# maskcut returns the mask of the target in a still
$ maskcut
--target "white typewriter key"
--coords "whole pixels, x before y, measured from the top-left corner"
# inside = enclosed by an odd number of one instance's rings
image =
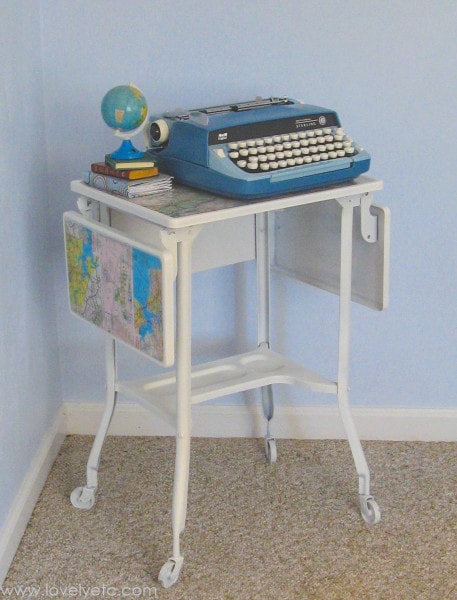
[[[332,131],[331,128],[324,128],[323,131],[324,134],[327,135],[331,134]]]
[[[268,171],[270,168],[270,164],[268,163],[264,163],[260,164],[260,169],[264,171]]]
[[[283,149],[283,145],[278,143],[276,145],[275,143],[274,150],[277,151],[282,151]]]
[[[255,147],[250,147],[248,151],[249,153],[249,155],[257,155],[258,153],[258,149]]]
[[[291,145],[292,145],[292,148],[300,148],[300,142],[298,141],[293,141]]]
[[[302,139],[300,142],[301,147],[305,147],[309,146],[309,140],[305,139]]]
[[[315,133],[314,130],[311,130],[307,132],[307,137],[309,138],[311,138],[315,137]]]
[[[278,162],[274,161],[273,161],[269,163],[271,169],[277,169],[279,165],[278,166]]]
[[[315,154],[318,153],[318,148],[316,146],[312,146],[310,149],[311,154]]]
[[[312,157],[310,156],[305,156],[303,160],[304,160],[304,163],[308,164],[312,162]]]
[[[343,147],[343,145],[341,141],[336,141],[334,145],[336,150],[342,149]]]
[[[275,157],[277,160],[281,160],[285,158],[285,156],[284,152],[277,152],[275,156]]]
[[[315,154],[312,156],[312,160],[315,162],[319,162],[320,160],[320,156],[319,154]]]
[[[262,138],[257,138],[255,141],[256,145],[258,146],[262,146],[266,143],[265,142]]]
[[[285,141],[289,141],[290,139],[290,135],[288,134],[283,134],[282,136],[282,140]]]
[[[248,147],[252,147],[256,145],[255,140],[251,139],[249,139],[248,141],[247,139],[247,143],[246,141]]]
[[[343,150],[338,150],[337,152],[337,156],[340,157],[340,158],[345,156],[345,151]]]
[[[279,160],[278,162],[278,166],[281,168],[283,168],[287,167],[287,161],[285,160]]]
[[[339,134],[335,134],[334,138],[335,142],[342,142],[344,138],[344,136]]]
[[[274,135],[273,138],[272,137],[274,143],[279,143],[283,140],[282,139],[280,135]]]
[[[326,148],[327,147],[323,144],[319,144],[321,145],[317,145],[319,146],[317,147],[319,152],[325,152]]]
[[[270,161],[275,161],[276,159],[276,155],[273,153],[268,153],[267,155],[267,159]]]
[[[333,135],[327,135],[325,136],[325,140],[328,144],[329,143],[333,142]]]
[[[240,156],[247,157],[249,155],[249,151],[245,148],[241,148],[239,152]]]
[[[287,160],[287,158],[292,158],[293,155],[291,150],[285,150],[284,152],[284,156]]]
[[[339,127],[335,130],[335,133],[338,135],[344,135],[344,131],[343,128]]]
[[[242,149],[243,147],[243,149],[247,147],[246,141],[239,141],[238,144],[238,148]]]
[[[308,155],[310,153],[310,149],[308,148],[302,148],[301,150],[301,154],[304,155]]]
[[[267,156],[264,154],[262,154],[258,156],[258,162],[263,163],[269,162],[268,161]]]
[[[291,133],[290,135],[290,139],[293,140],[298,140],[299,136],[299,134],[297,133]]]
[[[266,154],[267,152],[267,150],[265,146],[262,146],[258,147],[258,153],[261,154]]]
[[[294,160],[296,161],[296,165],[301,165],[305,162],[304,161],[303,157],[298,157]]]
[[[317,139],[318,144],[324,144],[325,142],[325,137],[323,136],[318,136]]]
[[[230,142],[228,145],[229,149],[232,150],[237,150],[238,148],[238,143],[236,142]]]
[[[328,153],[322,152],[320,155],[321,160],[328,160],[329,156]]]
[[[348,148],[352,146],[352,143],[349,141],[344,141],[343,144],[343,148],[347,149]]]
[[[253,163],[254,162],[250,162],[247,164],[247,168],[250,170],[257,170],[258,166],[258,164],[257,162]]]
[[[244,160],[241,160],[237,161],[237,166],[240,168],[245,168],[247,164],[248,163]]]
[[[333,151],[335,148],[334,144],[330,143],[326,144],[326,149],[329,151]]]
[[[229,153],[229,157],[232,159],[236,159],[239,158],[239,153],[235,151],[233,151]]]
[[[354,147],[350,146],[352,147],[349,147],[345,148],[346,155],[351,155],[355,153],[355,151]]]
[[[301,150],[299,149],[293,149],[292,151],[292,155],[295,157],[301,156]]]
[[[285,150],[290,150],[292,147],[292,143],[288,141],[285,141],[283,145],[283,146]]]
[[[275,151],[275,149],[273,145],[270,145],[266,146],[266,149],[267,153],[274,153]]]
[[[322,136],[323,131],[321,130],[323,129],[316,129],[315,131],[315,135],[318,136]]]
[[[329,151],[329,157],[330,159],[334,159],[337,158],[337,152],[335,151]]]
[[[289,158],[287,161],[287,165],[290,166],[295,166],[296,164],[296,160],[293,158]]]
[[[299,139],[304,140],[302,139],[306,138],[306,132],[299,132],[298,135]]]
[[[309,140],[309,144],[312,146],[318,145],[317,144],[317,140],[316,138],[312,138]]]
[[[266,137],[265,136],[264,141],[266,145],[271,145],[273,141],[272,137]]]

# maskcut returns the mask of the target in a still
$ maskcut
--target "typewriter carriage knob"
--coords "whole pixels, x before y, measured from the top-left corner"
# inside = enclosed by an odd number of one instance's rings
[[[159,119],[151,122],[147,130],[147,141],[151,147],[159,147],[165,145],[169,138],[169,128],[167,122],[163,119]]]

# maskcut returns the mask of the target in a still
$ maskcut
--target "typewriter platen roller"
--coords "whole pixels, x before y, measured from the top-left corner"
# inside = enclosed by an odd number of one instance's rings
[[[271,97],[266,99],[258,98],[252,101],[163,114],[151,117],[146,130],[146,143],[149,153],[156,158],[160,170],[174,176],[176,180],[188,185],[226,196],[249,200],[322,187],[351,180],[370,168],[370,155],[351,139],[343,129],[335,111],[286,98]]]

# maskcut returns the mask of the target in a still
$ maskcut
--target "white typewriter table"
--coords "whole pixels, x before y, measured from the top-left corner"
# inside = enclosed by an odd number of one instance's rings
[[[119,381],[117,377],[116,340],[107,335],[106,354],[107,389],[104,413],[88,460],[86,485],[74,490],[70,498],[74,506],[83,509],[90,509],[95,501],[100,454],[115,407],[117,392],[122,393],[157,411],[176,427],[176,449],[172,513],[173,555],[162,567],[158,578],[166,588],[177,581],[183,562],[179,539],[185,525],[189,470],[192,405],[237,392],[260,387],[264,414],[267,420],[265,442],[267,461],[276,461],[276,445],[268,424],[273,416],[273,383],[297,385],[319,392],[335,394],[358,474],[361,513],[366,522],[373,524],[380,520],[380,511],[370,492],[370,474],[348,404],[348,384],[351,299],[361,301],[379,310],[387,304],[389,210],[372,205],[372,193],[382,189],[382,182],[362,176],[353,182],[312,191],[250,202],[231,200],[176,185],[174,191],[150,197],[150,206],[146,207],[90,187],[79,181],[72,182],[71,189],[78,194],[78,208],[90,221],[97,220],[136,239],[171,252],[175,261],[176,286],[173,339],[175,354],[175,371],[140,381]],[[258,345],[253,351],[191,368],[191,289],[192,271],[252,259],[257,261]],[[340,294],[337,381],[330,381],[271,350],[269,304],[270,286],[270,262],[292,275]],[[332,256],[322,252],[322,262],[328,274],[319,281],[302,266],[308,256],[314,270],[321,268],[315,249],[302,247],[317,232],[321,239],[335,250]],[[275,257],[271,262],[268,217],[273,213],[283,221],[275,237]],[[297,248],[300,255],[297,265],[286,265],[290,258],[288,248]],[[327,233],[325,223],[334,223],[334,214],[338,214],[336,233],[332,225]],[[302,239],[290,239],[298,231],[304,231]],[[353,250],[360,255],[355,265]],[[319,234],[320,223],[325,225]],[[364,262],[365,253],[370,261]]]

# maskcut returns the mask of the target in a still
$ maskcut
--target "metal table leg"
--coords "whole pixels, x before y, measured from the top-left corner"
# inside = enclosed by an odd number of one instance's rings
[[[339,408],[354,460],[359,480],[359,496],[362,516],[368,524],[373,524],[379,522],[381,516],[379,507],[370,494],[370,473],[349,406],[349,365],[350,343],[350,322],[351,300],[353,220],[353,209],[361,202],[357,196],[338,201],[342,207],[341,222],[340,286],[339,335],[337,392]]]
[[[180,551],[180,534],[184,530],[187,508],[187,502],[190,456],[191,410],[191,285],[192,271],[191,250],[193,238],[189,234],[187,238],[178,242],[177,251],[178,266],[177,281],[177,321],[176,366],[177,389],[176,406],[176,449],[172,514],[173,546],[173,555],[162,567],[159,574],[159,580],[166,589],[174,584],[178,579],[183,563],[183,557]]]

